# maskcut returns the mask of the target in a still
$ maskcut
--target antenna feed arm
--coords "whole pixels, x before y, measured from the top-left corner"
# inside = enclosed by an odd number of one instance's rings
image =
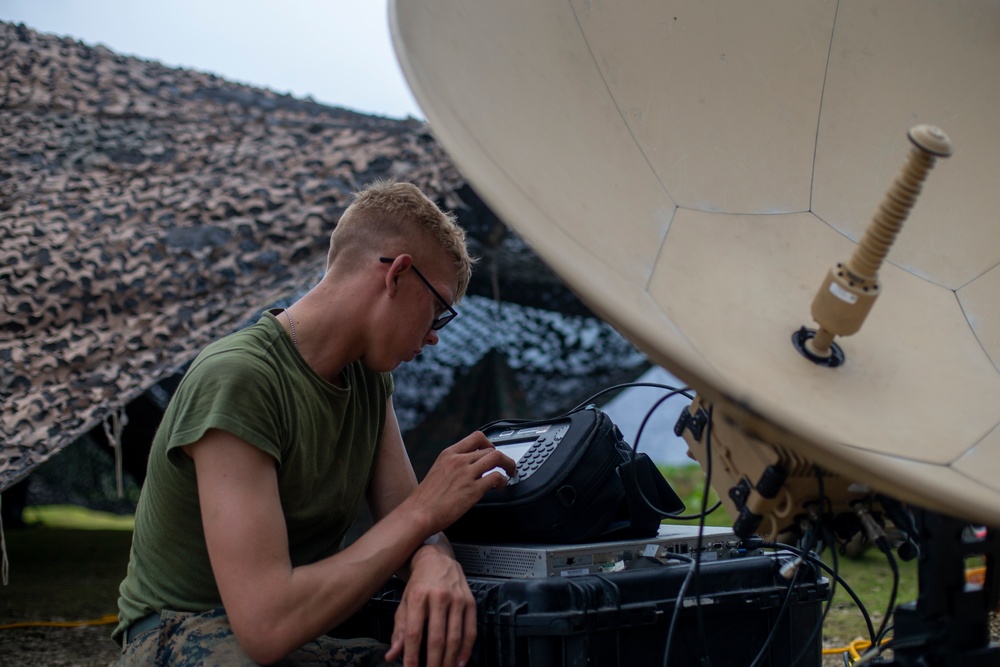
[[[814,298],[811,309],[812,318],[819,324],[816,335],[805,343],[810,352],[818,356],[827,356],[831,353],[830,346],[835,336],[848,336],[857,332],[866,318],[880,292],[880,287],[877,278],[860,276],[853,273],[842,262],[838,262],[829,271],[824,282]]]
[[[805,346],[812,355],[822,358],[829,357],[833,352],[831,347],[834,337],[852,335],[859,330],[880,293],[878,271],[888,252],[921,191],[923,183],[938,157],[949,157],[953,151],[951,141],[941,129],[927,125],[921,125],[910,129],[908,136],[913,145],[906,163],[881,202],[869,226],[849,260],[835,264],[828,273],[812,303],[811,314],[819,326],[814,336],[804,342]]]

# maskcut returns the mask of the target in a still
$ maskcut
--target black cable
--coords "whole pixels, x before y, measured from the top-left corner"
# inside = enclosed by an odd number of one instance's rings
[[[667,385],[660,385],[651,382],[648,386],[654,386],[671,390],[667,394],[658,399],[646,413],[638,428],[634,444],[630,454],[630,460],[634,462],[635,456],[639,450],[639,445],[643,431],[655,410],[664,402],[675,396],[680,395],[690,398],[687,392],[689,388],[680,389],[672,388]],[[710,508],[704,509],[702,513],[687,515],[678,515],[663,511],[651,502],[637,483],[637,471],[632,465],[632,481],[637,489],[642,500],[655,512],[671,519],[681,521],[697,520],[709,515],[718,509],[722,504],[720,499]]]
[[[873,645],[877,645],[880,639],[886,631],[888,623],[893,611],[898,590],[900,575],[899,569],[891,550],[886,542],[886,548],[883,549],[893,574],[893,584],[887,609],[885,615],[873,641]]]
[[[680,608],[683,606],[683,600],[688,586],[692,578],[695,567],[695,563],[699,559],[697,553],[695,558],[689,558],[691,564],[679,589],[675,601],[675,605],[668,628],[664,652],[663,663],[663,667],[668,667],[669,661],[669,657]]]
[[[646,413],[637,431],[634,443],[630,450],[629,458],[630,462],[634,462],[639,450],[639,444],[644,430],[653,413],[666,401],[678,395],[687,396],[686,389],[680,389],[670,388],[669,392],[657,400]],[[657,507],[646,495],[638,481],[636,466],[631,465],[631,480],[642,501],[656,513],[671,518],[677,518],[676,516]],[[700,517],[702,515],[692,515],[692,519]],[[666,389],[667,385],[655,385]]]
[[[677,560],[682,561],[689,564],[689,565],[693,563],[694,559],[693,557],[683,554],[672,552],[665,552],[661,555],[656,556],[666,560]]]
[[[717,500],[712,506],[703,512],[690,515],[679,515],[667,514],[668,518],[681,521],[696,520],[709,516],[719,508],[722,504],[721,500]]]
[[[821,509],[816,527],[822,537],[822,544],[830,549],[833,561],[833,568],[835,572],[839,572],[839,560],[836,551],[835,535],[823,519],[825,515],[822,510],[825,506],[827,499],[825,493],[825,485],[822,470],[814,465],[814,470],[817,480],[817,487],[819,504]],[[823,626],[832,606],[836,590],[836,577],[830,588],[830,596],[818,623],[808,637],[798,655],[789,667],[795,667],[807,653],[812,643]],[[822,554],[823,548],[818,553]]]
[[[863,506],[856,504],[855,506],[866,532],[871,540],[885,556],[893,574],[893,584],[887,608],[878,631],[872,638],[872,645],[877,646],[880,638],[884,635],[894,608],[899,585],[900,572],[892,552],[892,548],[885,535],[874,522],[874,520]]]
[[[785,617],[786,612],[793,596],[798,579],[801,572],[801,567],[806,558],[805,556],[800,556],[800,562],[796,566],[790,581],[786,596],[779,610],[778,615],[765,641],[751,665],[751,667],[756,667],[764,657],[775,637],[781,622]],[[814,529],[810,529],[807,533],[803,540],[804,552],[809,553],[812,548],[816,545],[817,541]],[[789,627],[791,622],[789,619]]]
[[[690,579],[691,567],[689,567],[677,595],[677,604],[669,626],[667,638],[667,647],[669,647],[675,627],[677,615],[676,611],[684,597]],[[689,556],[683,554],[671,552],[664,552],[662,555],[658,554],[657,558],[668,560],[678,560],[693,565],[695,559]],[[603,580],[617,590],[618,585],[603,575],[594,575]],[[665,651],[664,656],[664,667],[666,667],[666,656],[669,652]],[[620,606],[621,600],[620,593],[617,597]]]
[[[703,543],[708,492],[710,488],[712,470],[711,461],[711,439],[712,409],[710,406],[706,431],[706,464],[705,468],[706,476],[702,499],[702,510],[699,515],[700,519],[692,567],[689,570],[676,601],[665,646],[663,665],[667,667],[673,638],[673,632],[684,596],[680,593],[685,593],[690,580],[695,581],[695,596],[696,616],[699,633],[703,642],[703,664],[709,664],[707,635],[705,631],[703,610],[700,601],[700,566]]]
[[[702,654],[703,664],[710,664],[708,649],[708,640],[704,620],[704,614],[700,598],[700,567],[703,544],[708,495],[711,488],[712,466],[712,453],[711,449],[712,441],[713,407],[710,406],[708,410],[705,438],[706,461],[705,466],[705,481],[703,489],[699,526],[696,542],[696,555],[694,573],[694,580],[696,603],[696,615],[698,631],[703,643],[703,650]]]
[[[642,420],[636,434],[635,441],[632,447],[632,458],[638,453],[642,434],[649,420],[662,403],[678,395],[689,396],[686,394],[687,388],[681,389],[672,388],[663,396],[658,399],[647,411]]]
[[[869,664],[878,657],[888,650],[894,648],[894,640],[890,638],[891,639],[884,639],[875,647],[870,647],[860,658],[855,664],[859,667]]]
[[[843,578],[820,559],[811,554],[807,554],[798,548],[784,543],[773,542],[771,543],[766,543],[778,548],[790,551],[795,554],[803,556],[835,578],[840,585],[851,597],[862,614],[867,626],[871,643],[874,645],[876,636],[873,624],[867,609],[855,592]]]
[[[585,407],[593,402],[598,397],[615,390],[633,387],[648,387],[664,389],[670,392],[680,393],[693,401],[693,396],[688,393],[691,389],[687,388],[682,389],[661,383],[639,382],[632,382],[628,383],[622,383],[608,387],[598,392],[565,413],[571,414]]]
[[[616,387],[636,386],[645,386],[665,389],[670,392],[659,398],[647,411],[640,423],[634,442],[629,455],[630,462],[634,462],[639,450],[639,445],[642,434],[649,420],[662,403],[678,395],[682,395],[690,399],[689,388],[679,389],[666,385],[655,383],[630,383],[623,385],[616,385]],[[638,483],[637,470],[635,466],[631,466],[631,480],[643,502],[656,513],[674,520],[685,521],[701,519],[711,514],[723,504],[719,499],[711,508],[705,509],[703,504],[703,511],[697,514],[687,515],[678,515],[667,512],[656,506],[646,495],[642,488]],[[591,400],[604,392],[600,392],[580,405],[589,404]],[[582,408],[578,407],[570,411],[570,413]],[[603,391],[609,391],[616,388],[612,387]]]
[[[886,636],[889,632],[894,630],[894,625],[890,624],[881,630],[877,637],[877,643],[880,647],[884,641]]]
[[[794,589],[798,581],[801,570],[801,566],[795,570],[790,581],[788,590],[780,608],[776,619],[764,643],[750,666],[751,667],[757,667],[766,654],[777,633],[777,630],[785,616],[788,607],[793,596]]]
[[[832,606],[836,590],[836,578],[830,588],[830,594],[819,621],[810,634],[796,658],[791,664],[791,667],[795,667],[807,653],[811,644],[823,626]],[[835,546],[835,537],[830,529],[823,520],[824,514],[820,512],[816,530],[820,533],[822,546],[817,553],[821,556],[825,549],[829,547],[834,563],[833,568],[834,572],[839,572],[839,561]],[[820,507],[824,507],[826,498],[822,472],[818,467],[813,467],[817,478],[818,491]]]
[[[893,648],[893,640],[885,640],[876,646],[872,646],[864,653],[860,657],[854,664],[858,667],[869,664],[887,650]]]
[[[834,530],[823,521],[822,528],[824,542],[829,548],[833,562],[833,569],[835,573],[839,573],[839,556],[837,552],[836,536]],[[825,483],[823,479],[823,471],[817,467],[813,467],[817,477],[818,490],[820,495],[821,505],[823,500],[830,501],[825,495]],[[825,622],[826,616],[829,612],[832,605],[837,583],[837,578],[835,577],[830,589],[830,598],[827,603],[823,616],[823,622]],[[826,514],[821,514],[821,517]]]
[[[664,389],[671,392],[671,396],[679,394],[693,400],[693,396],[687,392],[691,391],[688,387],[682,389],[659,383],[635,382],[617,384],[604,389],[594,394],[574,407],[560,415],[551,418],[551,420],[561,419],[571,415],[591,405],[596,398],[611,391],[633,387],[648,387]],[[523,424],[540,421],[533,419],[518,419],[504,419],[494,420],[480,426],[478,430],[485,431],[494,426],[501,423],[510,424]]]

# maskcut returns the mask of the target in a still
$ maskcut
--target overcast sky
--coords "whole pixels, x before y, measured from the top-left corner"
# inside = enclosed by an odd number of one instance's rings
[[[311,96],[317,101],[362,112],[400,118],[408,116],[423,117],[405,82],[392,49],[387,20],[387,0],[174,0],[166,1],[124,0],[0,0],[0,20],[24,24],[41,32],[70,36],[92,45],[100,43],[117,52],[162,62],[166,65],[207,71],[232,80],[302,97]]]

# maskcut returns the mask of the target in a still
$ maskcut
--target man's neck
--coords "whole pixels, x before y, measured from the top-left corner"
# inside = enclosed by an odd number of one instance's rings
[[[337,386],[344,386],[343,369],[363,355],[363,336],[355,329],[361,321],[355,313],[351,313],[344,299],[337,298],[341,292],[328,289],[322,283],[289,307],[285,315],[277,318],[290,337],[294,327],[296,349],[305,362],[321,377]]]

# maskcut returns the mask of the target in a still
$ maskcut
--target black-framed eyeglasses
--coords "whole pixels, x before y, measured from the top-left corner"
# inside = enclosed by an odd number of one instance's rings
[[[431,325],[431,329],[436,330],[440,330],[456,317],[458,313],[439,293],[415,266],[411,263],[411,268],[417,276],[444,307],[446,311],[434,319]],[[394,262],[394,258],[380,257],[379,262],[388,264]]]

